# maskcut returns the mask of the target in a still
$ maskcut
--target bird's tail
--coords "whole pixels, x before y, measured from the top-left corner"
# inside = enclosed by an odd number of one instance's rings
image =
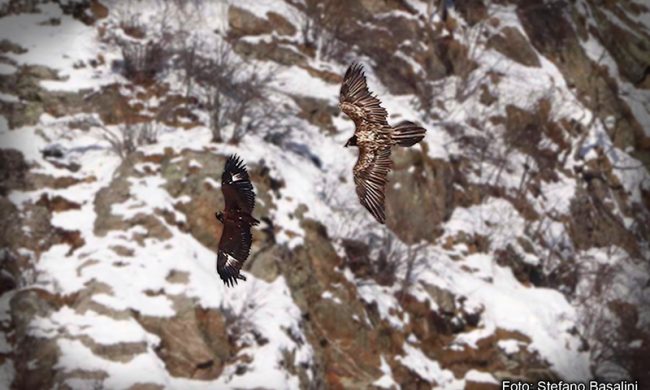
[[[419,142],[423,139],[426,132],[426,129],[423,128],[410,121],[402,121],[393,128],[392,138],[398,146],[409,147]]]

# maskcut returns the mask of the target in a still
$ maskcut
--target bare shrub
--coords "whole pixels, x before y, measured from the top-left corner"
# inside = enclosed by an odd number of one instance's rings
[[[341,60],[349,50],[342,33],[345,23],[341,23],[340,16],[346,12],[346,2],[336,0],[324,2],[320,1],[308,0],[303,4],[296,4],[302,12],[300,30],[303,42],[305,46],[315,51],[317,57],[325,59],[330,59]]]
[[[385,228],[377,246],[379,248],[377,256],[373,259],[371,264],[374,277],[379,284],[390,285],[394,285],[397,280],[399,273],[403,275],[400,281],[400,287],[397,295],[403,298],[417,278],[417,267],[422,264],[424,260],[423,253],[426,244],[401,243],[398,237],[388,229]]]
[[[237,81],[233,96],[233,107],[231,118],[234,125],[235,125],[231,141],[235,143],[239,142],[244,135],[253,129],[259,132],[263,132],[273,127],[272,124],[277,122],[273,105],[269,100],[268,93],[268,85],[272,79],[272,73],[268,72],[264,75],[260,76],[257,69],[252,69],[248,75]]]
[[[235,56],[227,43],[221,42],[217,47],[212,57],[204,60],[197,81],[205,91],[206,106],[209,113],[209,125],[212,131],[214,142],[224,142],[223,130],[228,126],[232,127],[232,134],[228,142],[233,143],[239,143],[245,134],[253,130],[259,133],[263,133],[274,127],[279,119],[278,115],[278,108],[273,105],[269,97],[269,87],[273,77],[273,71],[263,72],[254,66],[246,65]]]
[[[7,247],[3,247],[0,251],[0,292],[11,289],[20,288],[33,285],[36,281],[38,275],[38,271],[36,267],[37,261],[31,253],[22,255]],[[5,234],[6,230],[1,233]]]
[[[126,13],[120,18],[119,25],[126,35],[136,39],[141,39],[145,38],[146,34],[146,29],[145,24],[141,22],[140,18],[140,14],[136,13]]]
[[[183,73],[185,88],[185,97],[188,98],[192,95],[192,89],[194,82],[195,75],[200,68],[201,64],[200,50],[201,46],[200,40],[190,34],[183,33],[180,38],[180,48],[176,50],[176,65],[180,68]]]
[[[262,336],[257,330],[253,321],[255,312],[260,308],[255,298],[254,288],[249,288],[242,301],[228,305],[222,303],[220,310],[223,315],[226,329],[228,330],[229,343],[234,346],[238,346],[242,342],[250,342],[253,340],[244,340],[248,335],[252,335],[255,341],[259,344],[263,344]]]
[[[212,142],[223,142],[222,129],[229,123],[231,106],[225,102],[227,94],[231,94],[234,87],[233,82],[235,74],[237,70],[237,63],[230,47],[226,43],[218,44],[212,58],[203,61],[203,65],[201,70],[197,76],[197,81],[204,87],[206,96],[206,107],[209,113],[209,126],[213,135]]]
[[[123,75],[128,79],[137,83],[142,83],[151,81],[168,66],[170,54],[169,47],[169,42],[165,39],[161,38],[156,40],[150,40],[146,42],[135,40],[123,40],[120,45],[121,51],[124,59],[123,68]]]
[[[378,284],[388,286],[393,286],[397,278],[397,273],[402,257],[397,245],[398,241],[390,232],[384,229],[382,236],[370,234],[370,245],[358,240],[350,239],[343,239],[342,244],[346,258],[346,264],[357,277],[374,279]]]
[[[303,45],[309,48],[313,49],[317,48],[315,42],[317,41],[320,30],[317,26],[319,25],[318,20],[321,15],[317,7],[317,3],[308,1],[304,4],[297,4],[297,6],[301,7],[301,11],[298,16],[300,23],[299,29]]]
[[[644,369],[638,370],[638,361],[644,354],[642,349],[635,348],[633,342],[647,338],[648,334],[637,328],[639,321],[639,308],[647,307],[649,303],[642,292],[646,283],[646,277],[641,274],[633,275],[625,271],[624,263],[634,261],[623,254],[623,251],[611,246],[607,253],[608,262],[599,261],[592,256],[584,256],[577,261],[578,277],[580,281],[572,303],[578,307],[579,328],[588,341],[588,347],[595,376],[601,379],[608,380],[631,379]],[[638,296],[643,301],[636,301]]]
[[[450,4],[447,0],[426,0],[427,5],[426,12],[427,19],[430,23],[433,18],[434,13],[438,15],[442,21],[446,20],[448,15],[448,8]]]
[[[472,22],[474,23],[456,21],[457,26],[450,31],[450,35],[441,38],[436,34],[429,34],[429,44],[436,48],[437,54],[444,66],[448,75],[456,76],[449,79],[455,91],[455,99],[461,103],[476,93],[489,77],[491,69],[485,70],[480,68],[479,64],[484,60],[490,22],[498,9],[489,1],[485,14],[479,13],[480,19]],[[427,4],[431,16],[435,7],[441,14],[441,18],[447,19],[447,7],[444,0],[434,7],[433,0]],[[419,97],[425,103],[432,98],[426,97],[422,99],[427,90],[418,92]],[[431,91],[436,96],[440,89],[437,88]]]
[[[558,162],[557,152],[552,152],[550,148],[541,147],[546,140],[545,135],[552,141],[559,145],[563,152],[560,157],[565,159],[569,151],[565,146],[562,136],[559,132],[559,127],[554,123],[550,114],[550,104],[546,95],[538,100],[531,100],[525,110],[509,105],[505,110],[507,115],[503,124],[495,125],[495,130],[485,130],[483,125],[474,119],[469,119],[466,126],[457,126],[453,129],[444,126],[449,132],[454,131],[455,139],[464,150],[468,151],[467,155],[476,166],[476,174],[481,180],[481,184],[494,185],[500,186],[504,172],[513,171],[513,155],[517,150],[526,158],[521,166],[523,173],[519,180],[518,196],[524,196],[530,188],[529,184],[534,177],[540,177],[549,179],[554,177],[554,169]]]
[[[159,127],[156,121],[133,124],[129,123],[124,123],[117,126],[112,126],[112,128],[102,125],[98,126],[101,130],[102,138],[108,142],[111,148],[122,160],[126,160],[130,155],[136,151],[138,146],[145,145],[150,145],[156,143],[158,138]]]
[[[394,235],[387,231],[386,230],[384,236],[382,237],[380,249],[377,257],[373,259],[372,266],[373,273],[379,284],[388,285],[392,285],[396,282],[397,273],[402,256],[396,245],[397,240]]]
[[[417,267],[427,260],[423,257],[423,251],[427,244],[422,243],[420,244],[408,244],[406,247],[406,253],[404,254],[405,260],[405,270],[400,289],[399,296],[404,297],[417,278]]]
[[[346,255],[346,264],[357,277],[372,279],[382,286],[394,286],[399,280],[400,286],[398,293],[402,297],[414,282],[416,278],[416,269],[424,260],[422,255],[425,244],[404,244],[394,233],[387,229],[382,229],[380,234],[373,233],[367,234],[368,243],[354,239],[342,239],[341,243]],[[399,278],[402,273],[403,277]]]
[[[445,113],[444,105],[437,106],[436,98],[442,96],[443,97],[445,80],[440,80],[434,81],[428,80],[424,76],[422,81],[416,84],[415,99],[414,97],[413,102],[420,112],[422,112],[427,118],[438,119],[440,116],[436,113],[439,109]]]
[[[176,31],[172,28],[171,21],[179,16],[176,7],[172,7],[172,2],[161,3],[162,9],[156,13],[154,19],[144,19],[143,14],[133,7],[131,2],[124,2],[116,6],[115,13],[116,23],[120,28],[107,31],[103,39],[107,42],[117,45],[122,53],[123,60],[115,64],[126,78],[133,82],[144,83],[153,81],[155,77],[168,67],[173,53],[172,48]]]

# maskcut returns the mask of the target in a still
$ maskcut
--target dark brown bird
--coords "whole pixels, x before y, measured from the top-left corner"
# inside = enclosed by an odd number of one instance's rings
[[[385,223],[384,199],[387,176],[392,166],[390,156],[392,146],[396,145],[406,147],[412,146],[423,139],[426,130],[410,121],[403,121],[393,127],[387,123],[387,111],[381,105],[381,101],[368,90],[363,68],[360,64],[352,64],[346,71],[340,92],[339,101],[339,108],[355,122],[355,134],[346,142],[345,146],[357,146],[359,150],[359,155],[353,171],[355,185],[357,194],[362,205],[381,223]]]
[[[252,241],[251,227],[260,223],[251,215],[255,204],[255,194],[244,163],[237,155],[232,155],[227,159],[222,177],[221,186],[225,204],[224,211],[216,213],[216,218],[224,225],[218,248],[217,271],[220,277],[227,286],[232,286],[239,280],[247,280],[244,276],[240,274],[241,267],[249,255]]]

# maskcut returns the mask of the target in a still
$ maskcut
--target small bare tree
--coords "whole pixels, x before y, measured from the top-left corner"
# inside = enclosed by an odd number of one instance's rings
[[[273,104],[270,102],[268,94],[268,86],[272,79],[272,73],[268,72],[262,76],[256,69],[251,69],[251,74],[246,76],[241,80],[237,84],[234,96],[234,108],[232,112],[232,119],[234,126],[231,142],[238,143],[243,137],[247,133],[253,130],[260,132],[268,132],[278,120],[277,112]]]
[[[422,255],[423,251],[426,246],[423,242],[416,244],[409,244],[406,246],[405,261],[406,268],[400,289],[399,296],[404,297],[405,295],[416,280],[416,268],[425,261]]]
[[[103,139],[108,142],[111,148],[122,160],[126,160],[130,155],[136,151],[138,146],[145,145],[150,145],[157,142],[159,128],[157,122],[152,121],[134,124],[130,123],[124,123],[110,128],[102,124],[99,125]]]
[[[305,46],[314,50],[317,57],[321,57],[327,59],[339,59],[348,51],[345,42],[342,38],[343,28],[347,25],[340,21],[341,15],[346,12],[346,4],[344,1],[336,0],[321,2],[323,1],[306,0],[303,4],[297,4],[297,6],[302,12],[300,18],[302,21],[300,27],[303,43]]]
[[[177,18],[178,13],[171,1],[151,5],[160,8],[152,20],[147,19],[131,2],[126,1],[118,4],[112,13],[119,28],[108,30],[103,37],[104,41],[117,45],[121,51],[123,59],[121,63],[116,62],[117,66],[126,78],[133,82],[140,83],[152,82],[155,77],[168,67],[173,53],[172,47],[174,43],[175,31],[171,22]]]
[[[165,39],[150,40],[146,42],[138,40],[124,40],[120,43],[122,54],[124,59],[123,72],[125,77],[134,82],[147,82],[151,81],[166,68],[170,57],[169,46],[170,43]]]
[[[277,110],[271,103],[269,99],[269,86],[273,78],[273,71],[262,72],[254,66],[248,66],[236,57],[227,43],[221,42],[216,48],[212,57],[204,60],[197,81],[205,89],[205,98],[210,120],[209,125],[212,131],[214,142],[224,142],[223,131],[227,126],[232,126],[232,133],[229,143],[238,143],[246,133],[254,129],[259,132],[267,130],[273,126],[278,118],[276,114]]]
[[[226,96],[231,93],[234,87],[233,82],[234,77],[237,70],[237,64],[233,54],[229,45],[225,43],[219,43],[214,51],[213,57],[202,61],[202,66],[197,76],[197,82],[203,86],[205,90],[207,111],[209,112],[209,126],[213,135],[213,142],[223,142],[222,129],[229,123],[229,105],[225,102]]]
[[[647,281],[643,275],[626,275],[624,263],[634,261],[626,256],[622,256],[622,250],[611,246],[607,251],[608,262],[597,261],[592,255],[583,256],[576,262],[579,284],[572,301],[578,310],[578,327],[589,343],[589,352],[596,377],[608,380],[618,380],[634,376],[635,361],[644,354],[642,350],[636,350],[631,342],[647,338],[647,331],[639,327],[639,308],[647,307],[649,303],[642,292]],[[613,263],[610,259],[617,259]],[[624,289],[619,288],[624,285]]]
[[[176,65],[182,70],[185,87],[185,97],[188,98],[192,95],[192,89],[195,76],[201,65],[200,50],[200,40],[188,33],[181,33],[182,38],[180,41],[180,48],[176,52]]]
[[[356,269],[362,269],[365,274],[360,276],[371,276],[378,284],[386,286],[393,286],[398,281],[398,277],[403,270],[403,277],[399,282],[399,287],[398,296],[403,297],[415,280],[417,267],[425,260],[422,255],[426,244],[414,244],[402,243],[398,237],[388,229],[384,228],[380,234],[369,234],[369,249],[372,248],[365,257],[351,259],[349,250],[344,246],[349,261],[355,261],[362,264],[356,264]]]
[[[236,346],[244,340],[246,335],[251,335],[258,341],[261,336],[257,330],[254,323],[254,316],[256,311],[263,305],[264,299],[254,292],[257,290],[251,286],[239,302],[234,302],[228,303],[222,302],[220,309],[225,321],[226,328],[228,331],[229,341],[231,345]]]
[[[473,24],[461,22],[451,31],[449,35],[441,38],[438,34],[429,34],[429,44],[436,48],[438,55],[445,67],[448,75],[457,77],[448,78],[455,90],[455,99],[461,103],[476,93],[489,77],[491,71],[480,68],[480,63],[484,61],[487,48],[488,33],[491,21],[498,10],[497,6],[488,0],[486,13],[480,20]],[[442,13],[441,18],[447,18],[447,7],[446,2],[442,0],[436,8]],[[433,2],[429,2],[431,12],[433,10]]]
[[[378,283],[385,285],[394,285],[396,278],[398,269],[403,257],[399,249],[398,244],[399,240],[389,230],[384,229],[381,239],[378,254],[372,261],[372,270]]]

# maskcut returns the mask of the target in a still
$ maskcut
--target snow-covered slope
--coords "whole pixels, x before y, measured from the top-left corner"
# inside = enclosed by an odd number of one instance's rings
[[[594,35],[601,24],[588,1],[559,12],[565,23],[580,32],[578,13],[593,29],[585,34],[563,31],[575,46],[539,47],[534,35],[550,34],[527,22],[535,11],[505,2],[467,11],[467,2],[458,1],[457,8],[430,13],[426,2],[351,2],[347,10],[296,1],[223,1],[210,2],[106,1],[46,3],[28,11],[11,2],[1,6],[0,35],[9,43],[0,48],[0,137],[2,148],[2,295],[0,299],[0,384],[17,388],[366,388],[495,386],[503,378],[583,380],[597,376],[609,379],[640,376],[650,341],[648,232],[650,179],[644,160],[648,150],[648,81],[635,84],[624,77],[607,45]],[[357,150],[342,148],[354,125],[336,110],[340,77],[352,60],[364,63],[370,88],[380,96],[393,124],[405,118],[417,121],[429,130],[422,145],[394,153],[395,167],[387,197],[388,227],[378,225],[358,203],[351,176]],[[266,88],[266,105],[274,106],[272,126],[254,126],[237,142],[214,142],[206,87],[197,81],[190,93],[179,59],[187,42],[197,42],[197,55],[209,58],[227,45],[242,71],[274,76]],[[226,155],[237,152],[249,165],[258,197],[256,213],[263,220],[244,272],[249,280],[227,290],[216,273],[216,246],[220,228],[212,215],[223,205],[218,182]],[[150,80],[129,78],[124,46],[165,41],[166,59]],[[648,9],[633,1],[603,13],[633,33],[648,36]],[[148,122],[156,137],[130,151],[122,148],[125,133],[144,130]],[[613,114],[599,106],[600,82],[608,85],[609,107],[630,107]],[[581,69],[590,75],[584,83],[575,70],[596,62],[605,66]],[[231,122],[222,129],[226,138],[235,130]],[[374,32],[375,40],[363,36],[356,28]]]

